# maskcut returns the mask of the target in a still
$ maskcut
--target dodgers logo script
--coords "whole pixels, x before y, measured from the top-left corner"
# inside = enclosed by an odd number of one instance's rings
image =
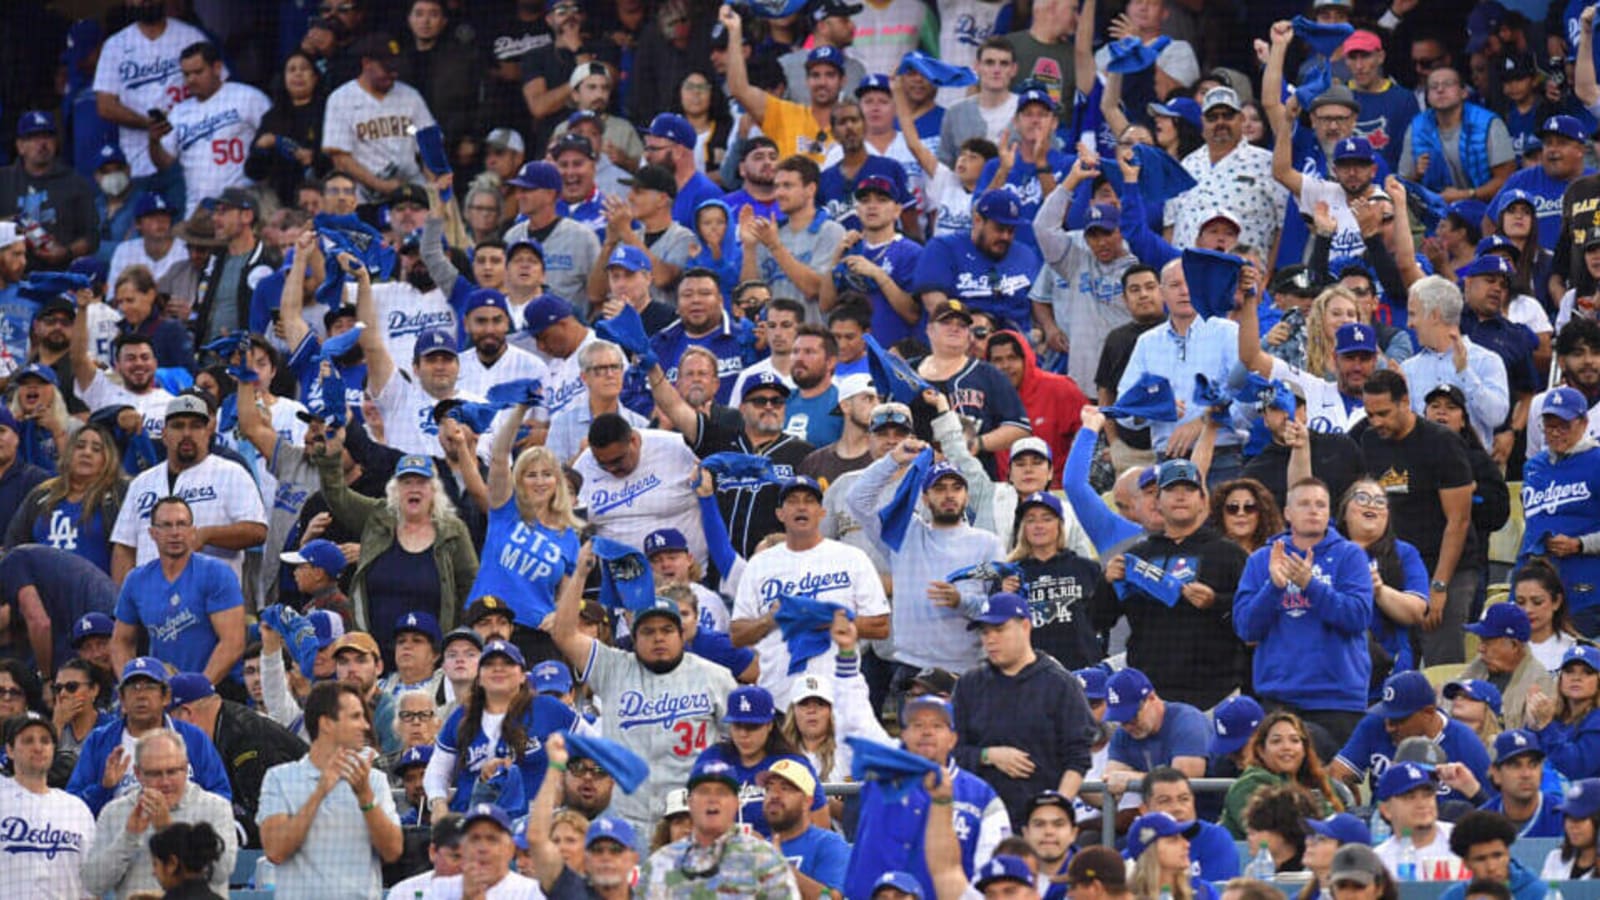
[[[780,578],[770,578],[763,581],[758,589],[763,603],[777,602],[779,595],[802,596],[814,598],[823,593],[850,588],[851,582],[849,574],[843,571],[826,573],[806,573],[797,580],[787,580]]]
[[[635,689],[620,694],[617,712],[624,730],[658,724],[667,730],[679,720],[711,715],[713,706],[709,694],[704,693],[681,695],[663,693],[652,698]]]
[[[37,826],[18,816],[9,816],[0,821],[0,844],[4,845],[5,852],[12,854],[41,854],[48,860],[54,860],[59,853],[80,853],[82,839],[81,835],[53,827],[47,823]]]
[[[186,486],[173,493],[191,505],[198,502],[213,501],[217,499],[216,486],[207,484]],[[141,518],[148,518],[150,513],[160,496],[155,492],[144,492],[137,498],[136,507]]]
[[[410,314],[400,310],[393,310],[388,314],[386,327],[391,338],[407,335],[417,335],[426,330],[437,328],[453,329],[455,325],[454,313],[449,311],[422,311]]]
[[[619,490],[613,492],[598,488],[591,496],[589,507],[592,515],[598,515],[621,506],[631,506],[636,498],[661,485],[660,479],[652,473],[637,481],[626,482]]]

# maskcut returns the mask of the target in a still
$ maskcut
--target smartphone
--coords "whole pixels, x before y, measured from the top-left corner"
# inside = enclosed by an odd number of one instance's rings
[[[166,123],[167,117],[163,110],[155,108],[147,110],[147,116],[155,123]]]

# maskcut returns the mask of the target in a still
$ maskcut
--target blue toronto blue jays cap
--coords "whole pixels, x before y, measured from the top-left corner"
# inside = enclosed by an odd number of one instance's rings
[[[1337,142],[1334,149],[1333,160],[1336,164],[1342,162],[1352,162],[1370,164],[1376,162],[1376,155],[1369,141],[1362,137],[1349,137]]]
[[[396,477],[407,475],[415,475],[433,479],[435,472],[433,461],[430,457],[419,455],[408,455],[401,458],[397,464],[394,473]]]
[[[823,499],[824,494],[823,489],[818,481],[811,477],[803,475],[797,475],[784,482],[779,491],[778,498],[780,505],[788,495],[796,491],[807,491],[816,496],[819,501]]]
[[[960,480],[963,485],[967,485],[967,480],[956,465],[946,460],[941,460],[930,466],[924,476],[921,485],[921,489],[924,493],[929,490],[941,479],[947,477],[952,477]]]
[[[1341,325],[1336,333],[1335,352],[1340,355],[1351,353],[1377,353],[1376,333],[1371,326],[1356,322]]]
[[[557,660],[546,660],[535,665],[528,677],[530,682],[536,693],[540,694],[561,695],[571,691],[573,686],[573,679],[570,671],[564,663]]]
[[[1042,104],[1052,112],[1056,109],[1056,103],[1046,89],[1036,86],[1031,86],[1019,92],[1017,100],[1017,108],[1019,112],[1028,105],[1035,103]]]
[[[1463,698],[1484,703],[1490,707],[1497,716],[1502,713],[1503,698],[1500,691],[1490,682],[1480,679],[1466,679],[1448,682],[1442,689],[1442,695],[1447,700]]]
[[[1016,619],[1028,619],[1031,615],[1027,601],[1018,594],[1006,592],[997,593],[985,600],[978,614],[967,624],[967,631],[976,630],[986,625],[1000,625]]]
[[[891,889],[910,895],[917,900],[924,900],[925,895],[919,882],[910,874],[903,871],[896,870],[883,872],[873,884],[871,897],[876,898],[880,890]]]
[[[736,724],[761,725],[771,723],[775,716],[775,706],[772,694],[766,689],[757,685],[747,685],[735,689],[729,696],[724,721]]]
[[[435,353],[447,353],[453,356],[459,356],[455,335],[448,330],[440,328],[425,330],[416,339],[413,356],[414,360],[422,360],[425,356]]]
[[[589,825],[585,838],[584,846],[586,850],[596,843],[605,840],[615,841],[625,849],[635,848],[636,839],[635,832],[625,820],[612,816],[600,816]]]
[[[1159,465],[1157,475],[1158,487],[1162,489],[1179,484],[1189,484],[1199,487],[1203,485],[1203,479],[1197,466],[1187,459],[1178,458],[1166,460]]]
[[[1589,778],[1570,783],[1564,792],[1562,801],[1557,809],[1567,818],[1580,819],[1593,817],[1600,812],[1600,778]]]
[[[504,294],[491,288],[481,288],[468,295],[464,308],[464,314],[468,315],[479,308],[494,308],[506,313],[510,313],[508,300]]]
[[[1107,681],[1107,699],[1108,705],[1105,716],[1106,721],[1116,723],[1131,721],[1137,714],[1145,698],[1153,693],[1153,685],[1142,671],[1132,668],[1125,668],[1113,674]]]
[[[661,113],[653,118],[647,131],[649,135],[666,139],[692,149],[697,141],[697,135],[693,126],[684,116],[673,113]],[[842,72],[842,61],[840,67]]]
[[[406,749],[401,755],[394,769],[395,773],[401,773],[416,767],[425,767],[431,759],[435,747],[430,743],[414,746]]]
[[[336,544],[328,540],[319,538],[308,542],[297,550],[280,553],[280,561],[291,566],[309,564],[321,569],[335,579],[343,570],[347,563],[343,553]]]
[[[524,311],[525,329],[532,336],[537,337],[548,327],[563,319],[576,316],[575,310],[569,302],[555,295],[546,293],[529,303]]]
[[[1125,850],[1125,857],[1137,860],[1142,853],[1161,838],[1184,834],[1193,823],[1179,821],[1166,812],[1151,812],[1138,817],[1129,829]]]
[[[1576,662],[1586,665],[1594,671],[1600,672],[1600,649],[1593,646],[1580,644],[1567,649],[1562,658],[1560,669],[1564,670],[1568,665]]]
[[[485,642],[480,658],[480,665],[487,662],[491,656],[499,655],[504,657],[521,668],[526,668],[524,656],[516,645],[508,641],[497,639]]]
[[[1513,603],[1497,603],[1486,608],[1480,621],[1466,624],[1463,629],[1484,639],[1499,638],[1509,638],[1521,642],[1527,642],[1531,635],[1531,625],[1526,612]]]
[[[507,181],[508,185],[517,188],[560,191],[561,179],[558,168],[552,163],[544,160],[535,160],[524,164],[515,176]]]
[[[1371,835],[1368,826],[1357,817],[1351,814],[1340,812],[1321,819],[1304,819],[1304,824],[1308,830],[1336,842],[1341,845],[1347,844],[1370,845]]]
[[[1541,758],[1546,757],[1539,739],[1534,732],[1524,729],[1514,729],[1498,734],[1494,741],[1495,765],[1500,765],[1520,755],[1534,754]]]
[[[1383,684],[1380,702],[1369,708],[1369,713],[1388,719],[1399,719],[1407,717],[1436,704],[1435,692],[1427,677],[1419,671],[1409,671],[1391,675]]]
[[[1457,270],[1457,275],[1462,278],[1485,276],[1496,276],[1510,278],[1514,275],[1514,267],[1509,259],[1499,254],[1491,254],[1483,256],[1479,256],[1466,265]]]
[[[1587,415],[1588,410],[1586,400],[1582,394],[1573,387],[1562,386],[1550,390],[1544,397],[1541,414],[1557,416],[1569,422]]]
[[[825,45],[813,48],[806,56],[805,67],[808,71],[813,65],[824,64],[831,65],[843,72],[845,68],[845,58],[842,50],[834,47]]]
[[[1432,767],[1410,762],[1399,762],[1391,765],[1379,779],[1376,789],[1376,799],[1382,801],[1406,794],[1425,786],[1431,787],[1436,785],[1435,771]]]
[[[1101,666],[1092,666],[1073,671],[1074,676],[1079,680],[1086,698],[1091,701],[1104,701],[1107,697],[1107,683],[1111,673],[1105,668]]]
[[[71,645],[76,647],[89,637],[98,636],[110,637],[114,630],[114,621],[108,614],[100,612],[90,612],[80,617],[72,624]]]
[[[879,91],[892,94],[891,80],[887,74],[875,73],[864,77],[855,89],[854,94],[859,99],[866,93],[872,91]]]
[[[653,265],[648,253],[640,247],[626,244],[618,244],[606,261],[607,268],[614,267],[620,267],[631,272],[653,272]]]
[[[56,133],[54,117],[48,112],[37,109],[23,113],[19,120],[16,133],[18,138],[23,138],[42,133]]]
[[[1586,143],[1589,137],[1588,131],[1576,117],[1568,115],[1555,115],[1544,120],[1537,132],[1541,140],[1552,134],[1564,137],[1579,143]]]
[[[435,646],[439,645],[442,639],[442,632],[438,621],[432,614],[422,611],[409,611],[397,617],[392,632],[397,635],[403,632],[410,632],[420,634],[428,638]]]
[[[161,194],[150,192],[141,195],[134,205],[133,213],[135,220],[154,214],[164,214],[170,217],[174,216],[174,211]]]
[[[502,829],[509,835],[515,833],[511,820],[507,812],[495,803],[479,803],[470,808],[463,822],[464,827],[469,827],[476,822],[488,821],[493,823]]]
[[[724,784],[737,793],[740,787],[739,780],[735,771],[729,764],[718,759],[701,757],[694,765],[686,785],[691,791],[702,782],[716,781]]]
[[[1245,746],[1264,717],[1264,711],[1257,701],[1247,695],[1238,695],[1225,700],[1213,710],[1213,734],[1209,744],[1208,753],[1213,756],[1223,756],[1238,752]]]
[[[193,672],[183,672],[171,676],[169,681],[170,697],[167,707],[169,711],[196,701],[215,695],[215,689],[211,682],[203,673]]]
[[[747,399],[758,390],[771,390],[786,398],[791,394],[791,390],[781,377],[774,372],[762,371],[754,374],[746,379],[743,395],[743,399]]]
[[[1097,203],[1091,206],[1087,214],[1083,228],[1085,232],[1092,230],[1115,231],[1120,227],[1120,211],[1117,206],[1107,203]]]
[[[688,551],[688,543],[682,532],[674,528],[664,528],[649,533],[644,540],[643,548],[647,558],[665,551]]]
[[[123,668],[119,682],[119,687],[126,684],[134,678],[144,678],[152,680],[164,685],[170,684],[167,670],[157,658],[147,656],[133,658]]]
[[[1008,227],[1016,227],[1027,223],[1016,194],[1005,188],[995,188],[986,191],[979,196],[974,206],[974,213],[986,220]]]

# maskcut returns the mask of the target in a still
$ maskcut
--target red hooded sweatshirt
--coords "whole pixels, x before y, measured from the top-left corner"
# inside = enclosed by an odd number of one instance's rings
[[[1074,436],[1080,425],[1081,410],[1088,400],[1074,380],[1067,376],[1046,372],[1039,367],[1035,353],[1026,338],[1014,331],[1003,330],[990,337],[991,342],[1001,335],[1009,336],[1022,355],[1024,368],[1018,392],[1030,421],[1033,435],[1042,438],[1051,449],[1053,465],[1052,488],[1060,489],[1063,468]],[[1003,482],[1009,475],[1009,451],[996,456],[998,475]]]

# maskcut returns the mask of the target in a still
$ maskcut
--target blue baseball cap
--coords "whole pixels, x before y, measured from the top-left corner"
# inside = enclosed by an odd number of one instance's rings
[[[1498,734],[1494,740],[1495,760],[1494,764],[1498,766],[1518,756],[1530,754],[1535,754],[1542,759],[1546,756],[1538,736],[1532,731],[1525,729],[1514,729]]]
[[[430,457],[419,455],[408,455],[401,458],[397,464],[394,473],[395,477],[407,475],[416,475],[428,478],[434,478],[435,470],[433,461]]]
[[[1187,459],[1177,458],[1164,461],[1158,467],[1157,475],[1159,488],[1164,489],[1174,485],[1187,483],[1199,487],[1203,486],[1203,479],[1197,466]]]
[[[1587,416],[1588,408],[1587,401],[1581,393],[1572,387],[1562,386],[1550,390],[1544,397],[1541,411],[1541,415],[1553,415],[1570,422]]]
[[[1362,137],[1350,137],[1341,140],[1336,143],[1333,155],[1333,160],[1335,164],[1342,162],[1352,162],[1364,164],[1372,164],[1376,162],[1376,155],[1369,141]]]
[[[193,672],[182,672],[171,676],[169,681],[170,697],[167,707],[168,711],[211,696],[215,696],[215,689],[211,682],[203,673]]]
[[[1017,227],[1028,223],[1023,214],[1017,195],[1005,188],[995,188],[986,191],[979,196],[973,210],[975,214],[985,219],[1006,227]]]
[[[127,166],[128,164],[125,156],[118,145],[108,144],[103,146],[97,151],[95,157],[96,168],[112,165],[118,165]]]
[[[525,659],[520,649],[514,644],[506,640],[495,639],[485,643],[480,656],[480,665],[488,661],[491,656],[496,655],[503,656],[521,668],[526,668]]]
[[[1016,856],[1003,854],[994,856],[978,870],[976,879],[972,886],[981,893],[990,885],[998,882],[1011,881],[1030,886],[1034,884],[1033,872],[1022,858]]]
[[[529,674],[528,678],[536,693],[541,694],[562,695],[572,690],[573,680],[570,670],[563,662],[556,660],[546,660],[535,665]]]
[[[1512,188],[1498,192],[1487,211],[1490,219],[1498,222],[1505,210],[1515,203],[1522,203],[1528,206],[1533,213],[1537,215],[1538,201],[1527,191],[1520,188]]]
[[[1600,672],[1600,649],[1589,645],[1577,644],[1567,650],[1564,654],[1559,669],[1564,670],[1570,663],[1577,662],[1586,665],[1596,672]]]
[[[559,171],[553,163],[543,160],[534,160],[524,164],[515,176],[508,180],[507,184],[513,187],[528,189],[560,191],[561,179]]]
[[[1153,686],[1148,678],[1142,671],[1132,668],[1125,668],[1111,675],[1107,683],[1107,698],[1108,706],[1105,717],[1106,721],[1116,723],[1131,721],[1137,714],[1145,698],[1153,693]]]
[[[1351,814],[1340,812],[1321,819],[1304,819],[1304,824],[1309,831],[1334,841],[1341,845],[1347,844],[1370,845],[1371,835],[1368,826],[1359,818]]]
[[[866,93],[872,91],[878,91],[892,94],[891,80],[887,74],[875,73],[866,76],[862,79],[854,91],[854,95],[859,99]]]
[[[954,720],[953,703],[942,695],[934,693],[929,693],[906,698],[902,703],[900,715],[902,723],[908,721],[911,714],[918,709],[924,708],[937,710],[946,720],[950,727],[954,728]]]
[[[940,480],[946,477],[952,477],[960,480],[964,487],[968,484],[967,480],[956,465],[946,460],[941,460],[930,466],[924,476],[921,485],[921,489],[924,493],[929,490]]]
[[[431,759],[434,748],[433,744],[429,743],[407,748],[400,756],[394,768],[395,773],[402,773],[409,769],[421,766],[425,767]]]
[[[1479,256],[1466,265],[1458,269],[1456,273],[1461,279],[1484,276],[1494,276],[1510,278],[1514,275],[1515,270],[1510,260],[1499,254],[1492,254],[1483,256]]]
[[[870,897],[875,898],[880,890],[891,889],[910,895],[917,900],[925,900],[925,895],[919,882],[911,875],[904,871],[895,870],[883,872],[874,883]]]
[[[1018,113],[1028,105],[1035,103],[1042,104],[1049,110],[1054,112],[1058,106],[1047,90],[1038,86],[1030,86],[1019,92],[1017,99],[1017,107]]]
[[[648,559],[658,553],[668,551],[688,551],[688,543],[682,532],[674,528],[663,528],[649,533],[646,537],[643,544],[644,553]]]
[[[1184,834],[1195,823],[1189,822],[1181,822],[1165,812],[1149,812],[1137,818],[1129,829],[1125,849],[1125,856],[1136,861],[1143,852],[1161,838]]]
[[[967,630],[972,631],[985,626],[1001,625],[1012,620],[1021,619],[1029,619],[1031,615],[1027,601],[1017,593],[1001,592],[993,595],[985,600],[978,614],[967,625]]]
[[[693,149],[697,142],[697,134],[693,126],[684,116],[673,113],[660,113],[653,118],[648,129],[649,135],[670,140],[682,146]],[[841,72],[843,68],[841,61],[840,66]]]
[[[723,718],[726,723],[758,725],[771,723],[775,717],[775,705],[773,696],[768,690],[758,685],[748,685],[737,688],[729,694],[726,713]]]
[[[1237,695],[1222,701],[1213,711],[1213,734],[1209,744],[1208,753],[1212,756],[1225,756],[1238,752],[1246,745],[1265,715],[1264,710],[1256,700],[1246,695]]]
[[[605,840],[615,841],[625,849],[634,849],[637,840],[634,831],[626,821],[614,816],[603,815],[590,823],[585,836],[584,847],[588,849],[598,842]]]
[[[1436,704],[1435,692],[1427,677],[1419,671],[1409,671],[1391,675],[1383,684],[1380,702],[1369,707],[1369,713],[1388,719],[1399,719],[1407,717]]]
[[[53,134],[57,131],[54,118],[50,112],[39,110],[34,110],[23,113],[19,120],[16,135],[19,139],[42,133],[49,133]]]
[[[1045,492],[1034,492],[1019,501],[1016,512],[1019,517],[1027,512],[1032,507],[1042,507],[1048,510],[1058,518],[1064,518],[1064,509],[1061,500],[1052,494]]]
[[[633,625],[636,630],[646,618],[653,616],[663,616],[671,618],[681,626],[682,618],[676,602],[668,598],[657,596],[647,605],[633,613]]]
[[[1382,801],[1406,794],[1425,786],[1432,788],[1437,784],[1435,771],[1432,767],[1410,762],[1393,763],[1379,779],[1375,791],[1376,799]]]
[[[1462,698],[1485,703],[1499,716],[1502,712],[1503,699],[1500,691],[1490,682],[1479,679],[1454,680],[1443,686],[1442,695],[1447,701]]]
[[[686,787],[691,791],[702,782],[715,781],[723,783],[736,793],[740,790],[739,780],[734,769],[727,763],[715,758],[700,757],[692,768]]]
[[[510,836],[515,833],[511,820],[507,812],[495,803],[479,803],[470,808],[463,821],[464,829],[479,821],[490,821],[502,829]]]
[[[1104,701],[1107,696],[1107,683],[1111,672],[1103,666],[1092,666],[1076,670],[1073,673],[1080,683],[1086,698],[1091,701]]]
[[[823,500],[824,494],[822,486],[817,480],[809,476],[797,475],[784,482],[780,488],[778,499],[780,506],[788,495],[796,491],[806,491],[816,496],[819,501]]]
[[[742,400],[747,400],[758,390],[771,390],[786,398],[791,395],[791,389],[784,381],[782,377],[771,371],[761,371],[750,375],[746,380]]]
[[[73,259],[66,271],[88,277],[92,283],[104,285],[107,280],[109,268],[108,262],[95,256],[86,256]],[[70,312],[75,318],[76,314],[76,307],[73,301],[63,296],[60,300],[59,311]],[[51,309],[51,301],[46,301],[40,312]]]
[[[1576,117],[1568,115],[1554,115],[1544,120],[1536,133],[1542,141],[1546,136],[1552,134],[1567,138],[1581,144],[1588,142],[1589,134],[1582,124]]]
[[[35,377],[53,386],[59,386],[59,378],[54,369],[38,362],[32,362],[18,370],[12,377],[13,383],[19,383],[23,378]]]
[[[1141,470],[1138,479],[1138,487],[1141,491],[1157,483],[1159,471],[1157,465],[1150,465]]]
[[[1183,119],[1197,128],[1203,127],[1203,120],[1200,106],[1198,102],[1188,97],[1175,97],[1164,103],[1148,103],[1146,109],[1149,116],[1154,117],[1160,116]]]
[[[491,288],[481,288],[469,294],[464,305],[464,315],[469,315],[474,311],[481,308],[493,308],[504,312],[509,316],[510,312],[508,300],[504,294]]]
[[[1565,817],[1577,819],[1590,818],[1600,813],[1600,778],[1589,778],[1570,783],[1564,792],[1562,801],[1557,808]]]
[[[149,656],[132,658],[123,668],[119,682],[119,688],[135,678],[144,678],[152,680],[164,685],[169,684],[169,677],[165,666],[156,658]]]
[[[420,360],[429,355],[436,353],[446,353],[453,356],[459,356],[456,338],[451,331],[441,328],[424,330],[418,337],[414,345],[413,360]]]
[[[134,204],[133,213],[134,219],[137,220],[153,214],[164,214],[170,218],[175,216],[175,212],[162,195],[154,192],[148,192],[141,195]]]
[[[409,611],[396,618],[392,633],[396,636],[403,632],[410,632],[420,634],[426,637],[437,647],[442,639],[442,632],[439,623],[433,614],[423,611]]]
[[[1372,327],[1358,322],[1351,322],[1339,327],[1336,333],[1335,351],[1337,355],[1352,353],[1377,353],[1376,333]]]
[[[814,65],[823,64],[832,65],[842,73],[845,69],[845,59],[843,51],[835,47],[827,45],[819,45],[811,50],[806,56],[805,65],[807,71]]]
[[[525,235],[508,243],[505,248],[505,253],[508,260],[512,259],[519,250],[526,249],[534,253],[542,262],[546,256],[542,243],[536,239]]]
[[[859,199],[866,195],[878,194],[898,203],[904,203],[901,193],[893,181],[883,175],[869,175],[859,180],[853,190],[853,197]]]
[[[1531,635],[1531,625],[1526,612],[1513,603],[1497,603],[1486,608],[1480,620],[1464,626],[1464,630],[1477,635],[1482,639],[1508,637],[1520,642],[1527,642]]]
[[[344,621],[340,614],[332,610],[326,609],[316,609],[306,613],[305,618],[312,623],[314,632],[319,650],[326,648],[339,640],[345,633]]]
[[[1475,247],[1475,256],[1484,257],[1499,252],[1509,253],[1513,260],[1520,255],[1520,250],[1516,244],[1502,234],[1494,234],[1482,238]]]
[[[321,569],[331,577],[337,578],[347,564],[347,560],[337,544],[325,539],[318,538],[308,542],[295,551],[280,552],[280,561],[291,566],[309,564]]]
[[[653,264],[648,253],[642,248],[627,244],[618,244],[609,257],[606,264],[607,268],[614,267],[620,267],[632,272],[653,272]]]
[[[102,612],[90,612],[80,617],[73,623],[71,637],[71,645],[75,648],[89,637],[100,636],[109,637],[113,634],[115,622],[110,615]]]
[[[524,310],[525,330],[532,336],[536,337],[549,327],[559,321],[577,316],[573,306],[565,300],[555,295],[546,293],[530,302]]]
[[[1083,228],[1085,232],[1091,230],[1114,231],[1120,227],[1120,211],[1117,206],[1107,203],[1097,203],[1092,205],[1088,211]]]

